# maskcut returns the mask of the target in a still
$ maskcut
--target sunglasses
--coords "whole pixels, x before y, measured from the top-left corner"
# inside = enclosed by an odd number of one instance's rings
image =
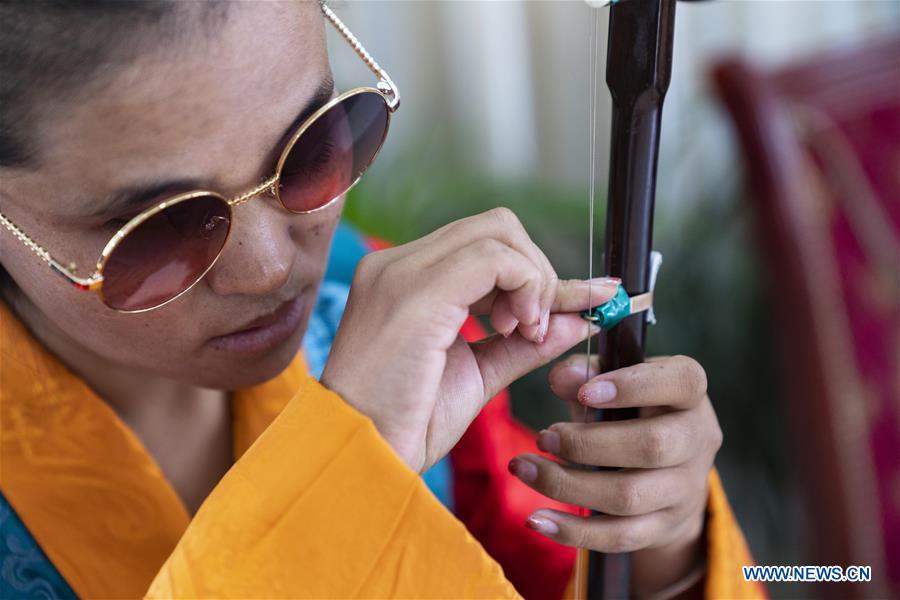
[[[103,249],[92,274],[85,278],[75,275],[76,264],[63,265],[0,212],[0,222],[14,235],[53,269],[77,288],[96,293],[109,308],[127,313],[148,311],[167,304],[188,291],[208,273],[221,255],[231,231],[235,207],[261,194],[271,193],[290,213],[307,214],[326,209],[354,185],[373,162],[386,137],[391,115],[399,105],[399,93],[391,80],[329,7],[319,3],[325,16],[379,79],[377,87],[356,88],[334,98],[305,120],[291,136],[278,161],[274,176],[248,191],[230,199],[214,191],[200,190],[179,194],[161,201],[132,218],[116,232]]]

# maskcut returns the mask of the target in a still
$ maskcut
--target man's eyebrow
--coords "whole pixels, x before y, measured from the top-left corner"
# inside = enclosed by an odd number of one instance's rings
[[[126,187],[109,194],[102,201],[95,204],[96,208],[90,211],[89,217],[97,217],[125,213],[143,208],[151,201],[189,191],[201,189],[213,189],[215,183],[210,180],[191,178],[182,178],[173,180]],[[266,157],[264,164],[273,169],[278,156],[301,123],[330,100],[334,93],[334,81],[329,73],[319,84],[310,99],[280,137],[273,149],[271,157]]]

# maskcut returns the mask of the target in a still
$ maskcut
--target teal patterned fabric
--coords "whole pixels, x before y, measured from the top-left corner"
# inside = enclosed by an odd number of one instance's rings
[[[4,496],[0,492],[0,596],[3,600],[24,599],[62,599],[77,598],[74,592],[49,560]]]
[[[304,354],[310,374],[318,379],[321,375],[327,360],[330,349],[342,317],[349,293],[349,285],[338,281],[330,281],[326,280],[321,283],[316,304],[310,317],[303,343]]]

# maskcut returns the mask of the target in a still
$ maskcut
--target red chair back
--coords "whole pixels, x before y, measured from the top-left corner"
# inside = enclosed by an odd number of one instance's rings
[[[740,58],[721,62],[712,73],[716,86],[736,126],[752,188],[759,240],[770,276],[775,326],[779,329],[785,391],[793,418],[792,429],[800,470],[804,475],[815,539],[816,560],[825,565],[872,565],[874,583],[829,585],[822,592],[840,596],[900,597],[900,240],[900,39],[891,37],[858,49],[835,53],[773,71],[758,69]]]

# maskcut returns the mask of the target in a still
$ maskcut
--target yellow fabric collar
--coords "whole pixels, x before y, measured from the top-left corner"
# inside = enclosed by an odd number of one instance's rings
[[[4,304],[0,302],[0,489],[55,566],[80,597],[110,597],[128,590],[128,596],[141,597],[183,533],[191,518],[155,461],[134,434],[88,386],[46,350],[24,327]],[[300,353],[287,370],[271,381],[234,393],[233,401],[235,458],[239,457],[278,414],[295,393],[307,371]]]

